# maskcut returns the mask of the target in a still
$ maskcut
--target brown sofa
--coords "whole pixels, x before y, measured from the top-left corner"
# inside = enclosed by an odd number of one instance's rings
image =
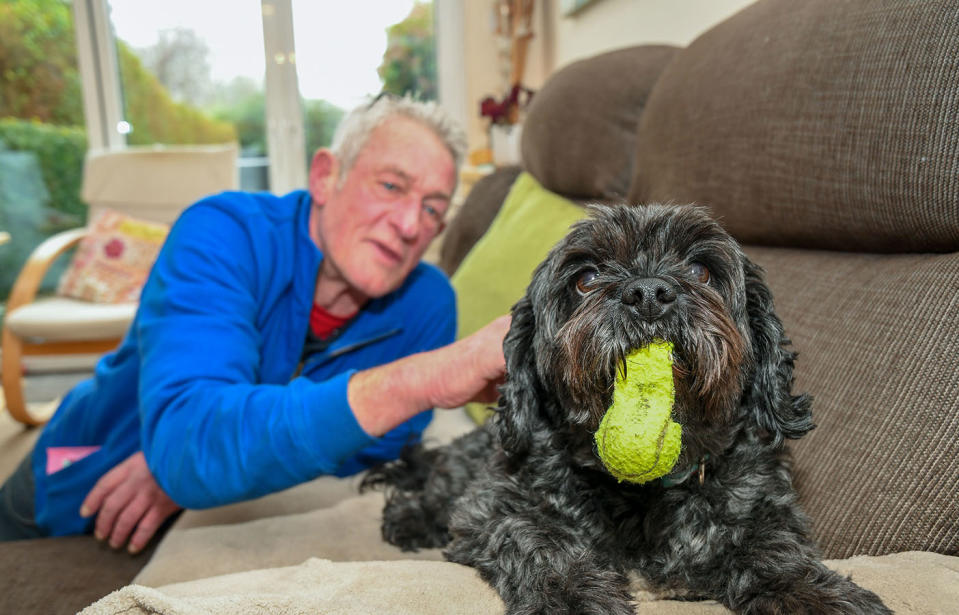
[[[685,49],[657,46],[624,49],[577,62],[556,73],[535,97],[523,127],[523,168],[548,190],[580,203],[694,202],[710,208],[767,273],[780,315],[798,353],[795,389],[813,394],[816,430],[790,445],[795,456],[795,482],[829,565],[879,594],[898,613],[959,613],[959,200],[959,13],[952,2],[901,0],[760,0],[702,35]],[[184,513],[132,585],[97,602],[87,612],[237,613],[261,611],[363,613],[494,613],[503,610],[498,599],[471,570],[441,561],[438,551],[404,554],[379,540],[380,494],[354,495],[355,480],[321,479],[285,493],[219,510]],[[461,265],[494,220],[520,169],[502,169],[477,183],[445,236],[440,263],[461,284]],[[639,613],[726,613],[717,603],[659,600],[637,587]],[[439,441],[469,427],[462,414],[443,413],[433,433]]]
[[[762,0],[703,34],[687,48],[637,47],[605,54],[566,67],[547,83],[530,107],[522,141],[523,167],[548,189],[578,201],[695,203],[708,207],[766,271],[781,317],[798,353],[795,389],[813,394],[816,430],[793,445],[797,487],[827,558],[917,550],[959,555],[959,99],[959,14],[953,2],[807,0],[800,2]],[[450,231],[459,243],[443,247],[442,267],[455,273],[467,242],[485,232],[477,211],[497,211],[505,195],[502,178],[517,173],[507,168],[478,183]]]

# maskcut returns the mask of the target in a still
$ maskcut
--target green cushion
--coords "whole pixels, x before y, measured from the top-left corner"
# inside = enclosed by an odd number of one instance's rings
[[[525,172],[519,175],[489,229],[466,256],[451,279],[457,294],[458,312],[458,339],[470,335],[497,317],[508,313],[515,302],[523,296],[535,268],[545,257],[554,244],[566,234],[571,224],[586,216],[586,211],[576,204],[545,189],[529,174]],[[482,418],[486,413],[482,405],[471,405],[466,409],[475,418]]]

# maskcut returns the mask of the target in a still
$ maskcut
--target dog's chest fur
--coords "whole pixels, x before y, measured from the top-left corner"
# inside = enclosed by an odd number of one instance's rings
[[[577,529],[563,538],[605,559],[611,567],[624,573],[637,572],[657,595],[690,595],[685,570],[711,570],[733,556],[736,549],[752,540],[764,519],[794,515],[795,499],[786,457],[743,433],[723,459],[706,464],[702,485],[696,471],[679,485],[669,486],[658,480],[642,485],[625,484],[598,470],[577,466],[568,450],[545,442],[530,452],[538,463],[513,466],[497,447],[473,458],[489,460],[455,505],[450,526],[452,541],[446,553],[454,561],[468,561],[473,555],[462,551],[483,518],[499,507],[506,521],[497,533],[525,536],[531,541],[551,539],[534,531],[537,526],[555,531],[557,526]],[[542,523],[528,523],[528,527],[510,527],[510,518],[541,519]]]

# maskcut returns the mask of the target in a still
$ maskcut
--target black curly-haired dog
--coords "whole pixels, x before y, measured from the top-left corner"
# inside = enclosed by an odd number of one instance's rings
[[[823,566],[809,535],[807,520],[797,505],[784,438],[800,438],[812,428],[809,397],[791,395],[793,356],[760,269],[745,256],[736,242],[701,208],[650,206],[593,209],[591,217],[577,224],[538,267],[525,297],[514,306],[512,325],[504,343],[508,376],[492,422],[440,449],[412,448],[400,461],[370,472],[363,486],[390,485],[383,520],[383,537],[404,549],[444,546],[447,559],[474,567],[500,593],[510,614],[633,614],[627,572],[638,572],[655,592],[687,598],[711,598],[742,614],[890,613],[877,596]],[[594,435],[611,400],[616,371],[630,352],[660,338],[674,344],[675,419],[682,427],[682,452],[670,475],[641,485],[618,481],[605,469],[595,450]]]

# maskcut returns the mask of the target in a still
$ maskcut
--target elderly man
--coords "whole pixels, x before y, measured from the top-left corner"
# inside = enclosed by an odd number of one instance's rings
[[[436,105],[404,99],[382,98],[349,114],[339,126],[331,148],[317,151],[310,166],[309,189],[279,197],[268,194],[226,193],[206,198],[185,211],[174,225],[144,288],[137,317],[119,348],[99,362],[93,378],[79,384],[67,395],[30,454],[0,491],[0,538],[8,539],[90,532],[117,548],[128,542],[131,553],[142,549],[160,525],[181,507],[205,508],[257,497],[327,474],[347,475],[396,456],[403,445],[418,440],[435,407],[455,407],[473,399],[487,399],[503,375],[502,340],[509,323],[504,317],[454,345],[455,297],[443,273],[419,260],[430,243],[443,229],[464,148],[464,135]],[[57,461],[64,453],[78,459],[63,468]]]

